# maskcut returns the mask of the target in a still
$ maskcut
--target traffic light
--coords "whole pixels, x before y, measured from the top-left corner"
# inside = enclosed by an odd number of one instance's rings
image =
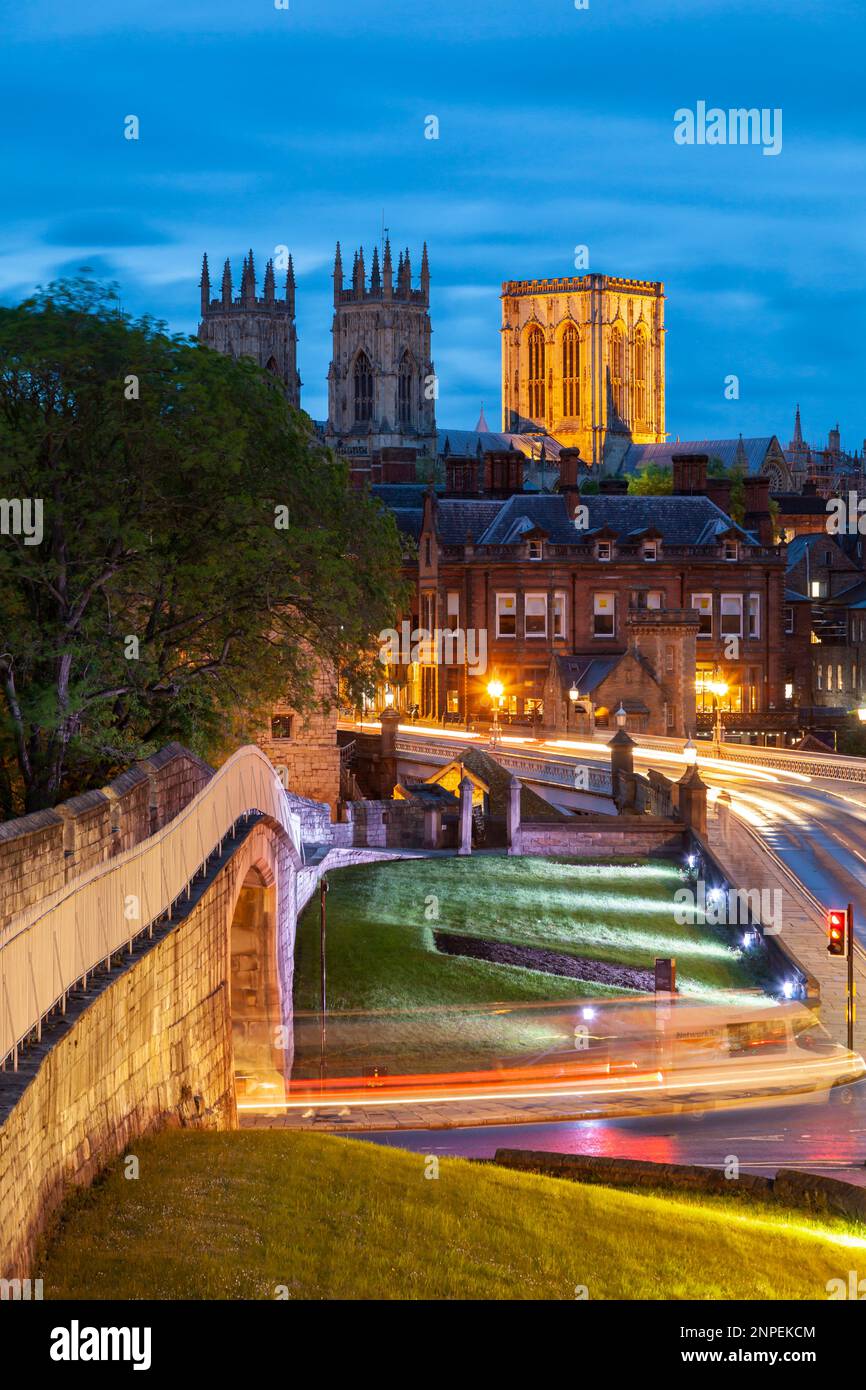
[[[833,956],[847,956],[847,912],[842,909],[829,909],[827,913],[828,943],[827,948],[828,953]]]

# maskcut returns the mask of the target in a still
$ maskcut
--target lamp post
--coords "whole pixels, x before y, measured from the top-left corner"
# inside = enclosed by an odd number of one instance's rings
[[[568,696],[570,703],[571,712],[570,722],[572,726],[576,726],[576,707],[580,697],[578,688],[575,682],[573,682],[568,692]]]
[[[320,1028],[320,1087],[324,1090],[326,1066],[326,1015],[327,1005],[326,982],[326,905],[325,901],[329,886],[327,878],[323,877],[320,881],[320,976],[321,1007]]]
[[[729,688],[728,684],[723,681],[714,680],[708,684],[713,698],[714,732],[714,746],[717,754],[722,741],[721,710],[720,700],[728,694]]]
[[[685,745],[683,751],[683,759],[687,766],[695,766],[697,761],[697,749],[690,736]]]
[[[503,696],[504,688],[502,682],[497,679],[493,679],[488,684],[487,691],[493,706],[493,721],[490,742],[492,747],[498,746],[500,737],[499,718],[499,706]]]
[[[385,691],[384,696],[384,704],[386,708],[390,708],[394,707],[395,697],[393,690],[388,686]]]

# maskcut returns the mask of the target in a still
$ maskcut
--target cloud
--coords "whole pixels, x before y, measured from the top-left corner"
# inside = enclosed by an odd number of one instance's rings
[[[122,212],[110,210],[100,211],[95,209],[84,213],[74,214],[50,223],[42,237],[46,245],[75,247],[82,246],[108,247],[162,245],[168,244],[171,239],[162,229]]]

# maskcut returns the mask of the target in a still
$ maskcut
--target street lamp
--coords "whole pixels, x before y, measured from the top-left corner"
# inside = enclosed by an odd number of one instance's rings
[[[690,737],[686,743],[683,750],[683,760],[689,766],[695,766],[697,759],[697,748]]]
[[[719,701],[727,695],[729,690],[728,684],[723,681],[711,681],[708,687],[713,697],[714,731],[714,743],[717,751],[722,741],[721,708]]]
[[[624,730],[626,728],[627,720],[627,714],[621,702],[619,707],[615,713],[615,721],[618,729]]]
[[[496,747],[500,739],[499,718],[499,706],[504,693],[503,683],[497,679],[492,679],[487,686],[487,692],[491,700],[493,708],[493,721],[490,740],[491,746]]]
[[[395,698],[393,690],[389,687],[387,687],[384,694],[384,703],[386,708],[391,708],[394,704]]]
[[[568,692],[568,697],[571,704],[572,715],[571,716],[571,723],[573,727],[576,722],[576,709],[577,703],[580,697],[578,688],[574,680]]]

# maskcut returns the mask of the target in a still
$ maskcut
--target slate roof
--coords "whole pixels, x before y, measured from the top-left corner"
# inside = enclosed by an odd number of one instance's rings
[[[391,484],[374,484],[370,489],[371,494],[380,500],[389,509],[423,508],[425,495],[429,487],[426,483],[404,484]]]
[[[460,545],[465,543],[468,534],[476,541],[492,525],[503,508],[508,504],[502,500],[480,499],[439,499],[437,503],[436,521],[438,534],[442,543]]]
[[[557,657],[557,666],[562,684],[570,688],[572,684],[576,685],[580,694],[590,694],[603,683],[621,661],[624,653],[601,657],[594,654],[572,654]]]
[[[838,544],[836,538],[824,532],[797,535],[787,542],[787,566],[789,570],[798,564],[802,559],[806,551],[810,551],[819,546],[823,548],[832,547],[838,548],[844,557],[844,552]]]
[[[758,545],[757,539],[739,527],[707,497],[616,495],[581,495],[581,501],[588,509],[589,533],[607,526],[624,540],[654,527],[666,542],[673,544],[698,545],[712,544],[718,535],[733,528],[748,543]],[[523,516],[547,533],[553,544],[573,544],[588,533],[577,532],[568,515],[565,498],[561,495],[533,495],[519,494],[498,505],[497,511],[477,540],[477,544],[507,544],[512,527]],[[446,503],[440,503],[440,515]]]
[[[562,444],[551,436],[540,432],[528,434],[520,433],[480,432],[476,430],[448,429],[440,428],[437,432],[437,456],[443,456],[447,442],[449,454],[476,456],[480,448],[481,452],[504,451],[514,448],[529,457],[537,455],[543,443],[547,460],[558,460]]]
[[[489,788],[489,807],[491,818],[505,820],[512,773],[508,771],[489,754],[478,746],[470,746],[462,751],[457,761],[487,784]],[[521,783],[521,819],[534,822],[547,821],[560,823],[570,821],[574,818],[548,802],[530,787]]]
[[[673,454],[706,454],[710,459],[718,457],[727,468],[734,467],[741,444],[746,457],[748,474],[758,474],[772,444],[777,441],[775,436],[737,439],[665,442],[660,444],[630,445],[618,470],[622,474],[634,473],[643,463],[654,462],[662,466],[670,466]]]
[[[391,511],[399,531],[416,542],[420,539],[423,522],[423,509],[391,507]]]

